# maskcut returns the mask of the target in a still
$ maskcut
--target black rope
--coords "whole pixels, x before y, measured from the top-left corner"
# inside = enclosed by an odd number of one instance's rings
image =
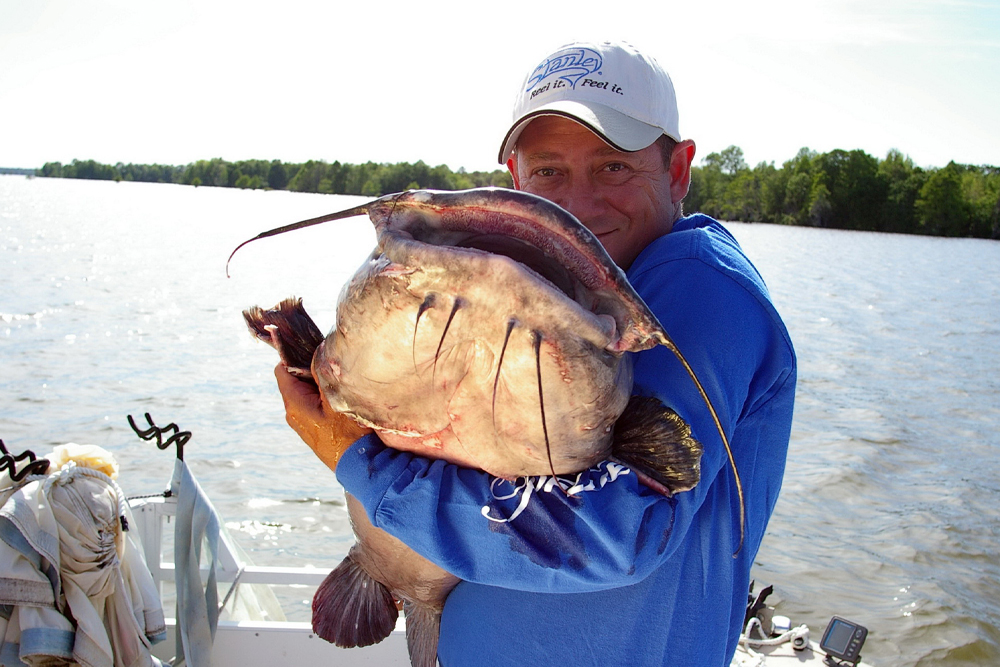
[[[162,492],[139,495],[128,496],[126,499],[128,501],[138,500],[152,498],[168,498],[172,497],[172,491],[168,489]]]

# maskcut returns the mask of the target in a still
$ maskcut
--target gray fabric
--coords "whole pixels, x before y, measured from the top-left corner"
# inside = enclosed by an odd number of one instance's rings
[[[220,526],[218,514],[185,463],[177,459],[170,490],[178,497],[175,528],[175,576],[177,596],[177,655],[185,658],[188,667],[210,667],[212,648],[218,622],[219,611],[216,572],[219,564],[218,549],[220,534]],[[203,544],[208,547],[208,576],[203,585],[200,568]]]
[[[70,462],[46,476],[37,476],[8,495],[0,514],[0,601],[11,609],[3,623],[0,652],[4,664],[50,665],[71,661],[84,667],[157,667],[162,663],[150,654],[151,642],[165,635],[165,625],[157,589],[141,555],[141,548],[123,531],[121,517],[129,512],[120,489],[107,474]]]

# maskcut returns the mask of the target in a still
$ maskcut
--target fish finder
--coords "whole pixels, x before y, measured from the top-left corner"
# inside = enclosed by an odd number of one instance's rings
[[[866,628],[858,624],[834,615],[823,634],[820,644],[821,649],[829,656],[855,665],[860,659],[860,651],[866,639],[868,632]]]

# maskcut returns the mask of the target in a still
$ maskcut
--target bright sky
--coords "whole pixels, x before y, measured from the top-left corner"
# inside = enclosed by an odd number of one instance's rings
[[[678,92],[682,134],[697,141],[699,158],[733,144],[742,147],[747,163],[788,161],[803,146],[819,151],[860,148],[879,158],[896,147],[923,167],[941,167],[949,162],[1000,165],[1000,0],[805,0],[713,1],[633,0],[609,3],[526,0],[439,2],[195,0],[0,0],[0,167],[38,167],[48,161],[94,159],[103,162],[184,164],[206,158],[400,162],[417,160],[471,170],[494,168],[499,144],[508,127],[513,96],[525,73],[556,47],[574,39],[624,39],[656,57],[671,74]]]

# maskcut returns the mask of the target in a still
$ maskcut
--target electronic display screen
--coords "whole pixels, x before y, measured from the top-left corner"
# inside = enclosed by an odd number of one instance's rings
[[[867,629],[860,625],[834,615],[827,627],[820,645],[822,649],[835,658],[841,658],[856,663],[860,655],[860,651],[867,636]]]
[[[848,624],[836,618],[831,624],[831,626],[825,638],[825,644],[834,651],[842,654],[846,652],[850,641],[854,633],[855,626]]]

